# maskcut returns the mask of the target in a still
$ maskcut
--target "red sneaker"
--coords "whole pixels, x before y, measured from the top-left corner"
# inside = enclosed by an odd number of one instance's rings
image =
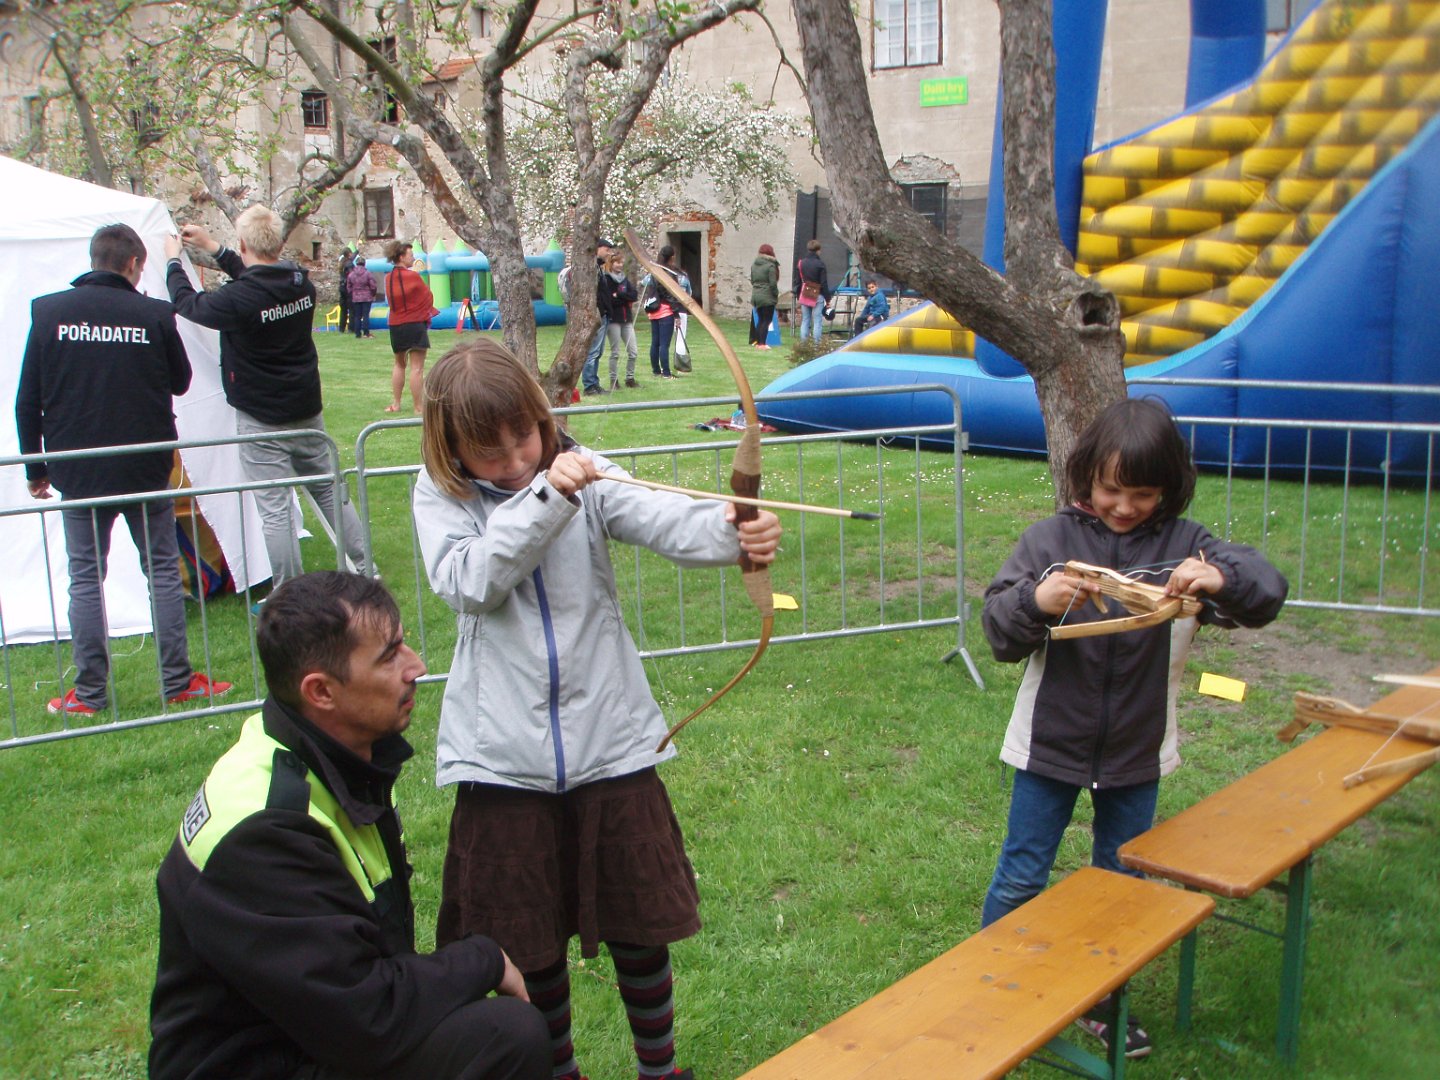
[[[75,689],[71,688],[63,697],[50,699],[47,708],[49,713],[53,714],[84,715],[94,715],[98,710],[78,700]]]
[[[172,704],[185,702],[196,699],[222,696],[232,688],[233,683],[221,681],[212,681],[206,674],[199,672],[194,672],[188,686],[182,691],[168,698],[167,702]]]

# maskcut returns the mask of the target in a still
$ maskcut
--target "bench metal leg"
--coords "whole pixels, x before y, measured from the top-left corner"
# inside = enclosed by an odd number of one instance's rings
[[[1188,1031],[1192,1022],[1192,1007],[1198,938],[1198,927],[1185,935],[1181,942],[1179,969],[1179,982],[1177,998],[1176,1026],[1178,1031]]]
[[[1291,869],[1286,894],[1286,925],[1284,938],[1281,987],[1277,1036],[1277,1052],[1285,1063],[1295,1063],[1298,1052],[1304,967],[1307,941],[1312,875],[1311,860],[1308,856]]]
[[[1058,1036],[1052,1039],[1043,1049],[1045,1053],[1054,1055],[1062,1061],[1050,1060],[1037,1054],[1032,1059],[1067,1073],[1102,1080],[1124,1080],[1126,1060],[1125,1053],[1128,1031],[1128,981],[1115,991],[1113,1016],[1106,1021],[1110,1023],[1110,1036],[1106,1057],[1102,1059]]]

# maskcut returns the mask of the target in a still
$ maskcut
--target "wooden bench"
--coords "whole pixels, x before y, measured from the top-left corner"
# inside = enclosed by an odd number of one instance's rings
[[[1311,888],[1311,856],[1329,840],[1393,794],[1426,768],[1422,765],[1346,789],[1341,781],[1380,751],[1373,764],[1415,754],[1433,744],[1394,737],[1337,726],[1324,731],[1121,847],[1118,855],[1127,866],[1226,898],[1247,898],[1268,885],[1286,894],[1280,1001],[1276,1046],[1281,1059],[1293,1063],[1298,1052],[1301,996]],[[1410,716],[1440,704],[1440,690],[1406,686],[1382,699],[1373,708],[1395,716]],[[1183,1029],[1190,1024],[1197,936],[1192,932],[1182,943],[1176,1024]]]
[[[1123,1077],[1123,1039],[1113,1040],[1108,1062],[1061,1042],[1054,1037],[1113,991],[1119,999],[1118,1030],[1124,1031],[1126,980],[1210,915],[1215,903],[1206,896],[1087,866],[925,966],[745,1074],[745,1080],[927,1080],[999,1076],[1046,1048],[1097,1077]]]

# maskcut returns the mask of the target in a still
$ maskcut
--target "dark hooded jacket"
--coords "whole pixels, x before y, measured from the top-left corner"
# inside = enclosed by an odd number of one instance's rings
[[[166,281],[177,315],[220,332],[221,379],[228,403],[264,424],[283,424],[316,416],[323,410],[317,353],[312,334],[316,291],[306,272],[292,261],[245,266],[239,255],[224,247],[215,256],[218,265],[233,279],[216,291],[198,292],[191,284],[179,259],[169,261]]]
[[[1123,535],[1109,530],[1097,516],[1073,506],[1028,528],[986,592],[981,624],[998,661],[1028,661],[1000,755],[1006,763],[1054,780],[1094,788],[1119,787],[1154,781],[1179,765],[1175,702],[1186,654],[1199,624],[1261,626],[1278,615],[1289,589],[1286,580],[1255,548],[1216,539],[1202,525],[1182,518],[1144,524]],[[1042,612],[1035,602],[1035,587],[1048,571],[1071,559],[1123,571],[1171,567],[1200,552],[1223,572],[1225,586],[1207,598],[1201,614],[1117,635],[1051,641],[1047,631],[1061,620]],[[1113,599],[1102,616],[1088,602],[1065,614],[1065,622],[1082,622],[1128,614]],[[1141,579],[1163,585],[1166,572]]]
[[[388,1066],[410,1054],[450,1012],[495,990],[504,975],[504,955],[492,940],[470,936],[428,955],[416,955],[407,857],[391,793],[402,764],[414,752],[399,734],[380,739],[367,763],[272,698],[261,712],[246,721],[239,741],[215,766],[181,821],[180,831],[159,871],[160,949],[151,1013],[150,1077],[155,1080],[225,1076],[285,1080],[308,1060],[356,1075],[384,1075]]]
[[[174,441],[177,436],[172,397],[187,391],[193,374],[169,303],[141,295],[121,273],[95,269],[73,280],[71,289],[36,298],[32,303],[32,321],[20,374],[15,410],[20,452],[60,451],[136,443]],[[69,499],[164,490],[174,462],[172,450],[121,456],[26,465],[31,482],[47,478]]]

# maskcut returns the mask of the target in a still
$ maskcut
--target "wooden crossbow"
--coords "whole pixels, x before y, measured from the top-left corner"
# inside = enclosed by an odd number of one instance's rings
[[[1432,748],[1378,764],[1367,763],[1343,778],[1342,785],[1347,789],[1369,780],[1410,770],[1440,761],[1440,718],[1427,719],[1417,714],[1407,717],[1398,717],[1361,708],[1341,699],[1300,692],[1296,694],[1294,719],[1276,734],[1281,742],[1291,742],[1312,723],[1353,728],[1387,735],[1392,738],[1403,733],[1406,737],[1437,744]]]
[[[1154,626],[1178,617],[1197,615],[1202,609],[1202,603],[1193,597],[1167,595],[1164,587],[1134,580],[1112,569],[1070,560],[1063,567],[1067,575],[1099,584],[1099,594],[1090,593],[1090,599],[1103,615],[1109,610],[1101,596],[1117,600],[1131,615],[1127,617],[1109,618],[1087,622],[1055,625],[1048,630],[1050,638],[1060,640],[1101,636]]]

